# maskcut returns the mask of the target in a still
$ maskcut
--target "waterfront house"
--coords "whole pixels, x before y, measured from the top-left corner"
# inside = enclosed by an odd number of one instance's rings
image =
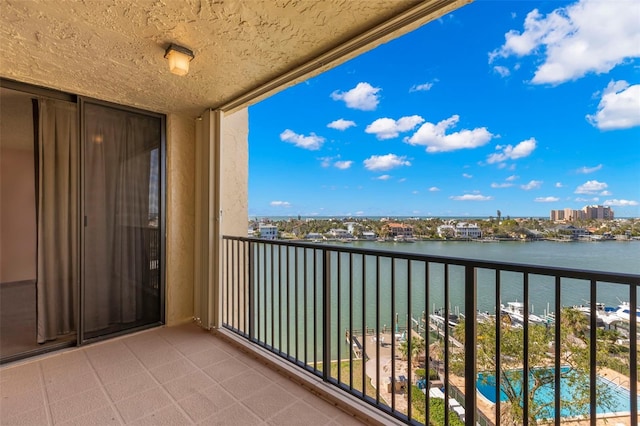
[[[456,238],[466,238],[473,239],[482,238],[482,232],[480,228],[479,228],[477,224],[472,224],[465,222],[460,222],[456,224],[454,231]]]
[[[270,240],[274,240],[278,238],[278,228],[276,225],[270,224],[266,224],[260,223],[259,226],[259,231],[260,238]]]
[[[393,238],[412,239],[413,237],[413,227],[402,223],[389,223],[388,225],[389,233],[389,237]]]

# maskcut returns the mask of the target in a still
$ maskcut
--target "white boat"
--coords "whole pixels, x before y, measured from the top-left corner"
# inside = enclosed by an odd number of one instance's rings
[[[625,321],[629,322],[630,320],[631,310],[629,302],[622,302],[617,308],[615,311],[615,315],[622,320]],[[639,322],[640,320],[640,307],[636,307],[636,317]]]
[[[525,321],[524,318],[524,304],[516,301],[517,302],[508,302],[506,306],[501,304],[500,310],[502,315],[507,315],[515,325],[523,325]],[[547,321],[540,317],[531,313],[529,313],[528,317],[529,323],[536,324],[547,324]]]

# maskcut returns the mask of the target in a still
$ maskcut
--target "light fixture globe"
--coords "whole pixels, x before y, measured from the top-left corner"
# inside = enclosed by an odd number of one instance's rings
[[[192,51],[184,47],[172,44],[166,49],[164,57],[169,60],[169,68],[171,73],[178,75],[183,76],[187,74],[189,70],[189,65],[190,61],[195,57]]]

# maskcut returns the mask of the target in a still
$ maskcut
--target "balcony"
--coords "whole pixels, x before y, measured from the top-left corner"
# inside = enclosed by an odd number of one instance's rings
[[[193,324],[154,329],[88,346],[4,366],[0,370],[0,423],[4,425],[81,425],[132,424],[143,425],[232,424],[255,425],[261,424],[282,425],[303,424],[318,425],[342,425],[361,424],[360,420],[310,391],[302,382],[289,379],[285,368],[275,369],[264,356],[258,357],[219,332],[212,335]]]
[[[438,424],[492,425],[497,424],[638,424],[638,389],[638,338],[637,317],[625,322],[616,317],[603,318],[598,306],[598,295],[610,291],[621,292],[633,313],[637,307],[640,276],[460,259],[326,245],[225,237],[223,244],[222,324],[249,344],[265,349],[302,371],[405,424],[419,424],[440,419]],[[581,293],[589,307],[566,306],[563,302],[573,292]],[[533,315],[533,301],[544,293],[547,306],[544,315]],[[522,301],[508,305],[504,289],[512,290],[518,286]],[[605,336],[617,336],[613,344]],[[603,320],[609,332],[603,332]]]

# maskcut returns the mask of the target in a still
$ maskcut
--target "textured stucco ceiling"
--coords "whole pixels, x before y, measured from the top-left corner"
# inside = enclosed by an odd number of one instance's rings
[[[165,113],[176,113],[195,116],[207,108],[222,105],[374,27],[419,4],[430,3],[466,3],[467,0],[319,0],[95,0],[71,1],[35,0],[0,0],[0,76],[11,79],[105,100]],[[183,78],[169,73],[164,51],[171,42],[193,49],[195,55],[189,74]]]

